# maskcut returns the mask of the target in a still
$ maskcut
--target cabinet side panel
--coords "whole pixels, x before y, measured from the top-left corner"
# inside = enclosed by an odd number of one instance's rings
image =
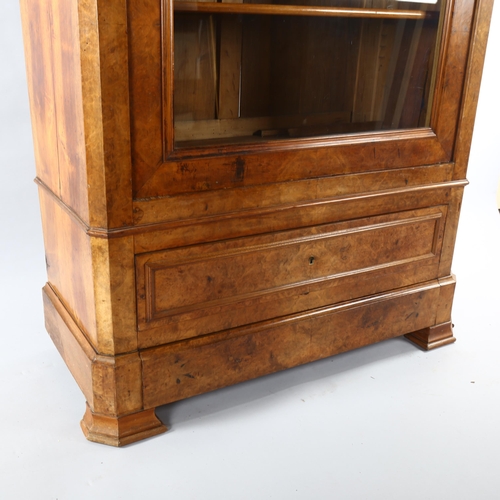
[[[60,187],[56,121],[55,112],[55,99],[53,77],[53,66],[51,44],[51,17],[47,1],[20,0],[21,7],[27,76],[30,104],[37,175],[55,194],[60,195]]]
[[[88,223],[87,179],[83,119],[78,19],[76,3],[59,0],[23,0],[21,4],[22,8],[27,69],[38,176],[49,189],[60,198],[84,221]]]
[[[58,138],[58,148],[61,184],[61,199],[79,215],[85,222],[89,221],[85,143],[82,100],[82,79],[80,59],[80,50],[77,2],[64,0],[51,0],[52,14],[52,26],[54,77],[54,90],[56,98],[56,114]]]
[[[95,353],[81,334],[64,307],[58,299],[49,285],[46,285],[43,290],[43,297],[46,328],[55,345],[65,362],[83,393],[89,405],[94,406],[94,396],[92,376],[92,363],[95,357]]]
[[[40,195],[48,280],[61,302],[70,314],[75,322],[95,347],[97,343],[96,320],[94,308],[94,297],[91,252],[89,238],[82,227],[56,200],[52,194],[42,188],[38,191]]]
[[[474,13],[474,2],[467,0],[455,0],[453,6],[453,13],[451,21],[446,58],[442,67],[442,77],[438,85],[440,96],[439,106],[435,106],[435,111],[439,114],[432,119],[433,127],[448,158],[451,159],[453,151],[456,131],[460,114],[461,98],[465,78],[466,64],[470,41],[472,20]]]
[[[463,188],[462,188],[452,190],[449,202],[449,208],[443,241],[443,248],[440,261],[439,270],[439,277],[445,277],[451,274],[451,269],[457,232],[463,193]]]
[[[454,175],[454,179],[461,179],[465,178],[468,163],[473,130],[485,54],[489,30],[490,19],[493,6],[493,0],[480,0],[477,10],[473,28],[473,34],[468,63],[464,97],[456,146],[455,151],[455,157],[456,165]]]

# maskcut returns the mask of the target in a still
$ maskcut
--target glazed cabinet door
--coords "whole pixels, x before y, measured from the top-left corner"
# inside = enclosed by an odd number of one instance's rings
[[[181,194],[262,185],[360,172],[438,164],[452,161],[474,4],[464,0],[439,0],[433,3],[389,0],[308,0],[281,2],[189,2],[182,0],[132,0],[128,2],[130,58],[130,91],[134,198],[139,200]]]

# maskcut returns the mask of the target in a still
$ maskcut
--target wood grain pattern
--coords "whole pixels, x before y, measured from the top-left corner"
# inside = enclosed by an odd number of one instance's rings
[[[52,47],[50,43],[42,43],[46,32],[50,32],[50,12],[47,8],[47,2],[43,3],[30,0],[22,0],[20,4],[23,24],[23,33],[29,95],[37,176],[55,193],[60,196],[58,155],[57,148],[57,128],[55,116],[55,103],[54,84],[52,74]]]
[[[94,0],[98,15],[99,37],[99,57],[101,72],[100,77],[101,87],[102,125],[103,136],[106,184],[106,191],[108,223],[109,228],[131,225],[132,217],[131,197],[132,193],[130,133],[129,78],[127,19],[126,3],[120,0]]]
[[[79,224],[62,207],[46,189],[39,187],[39,194],[41,205],[45,252],[48,280],[80,328],[95,347],[99,342],[96,320],[94,287],[92,277],[92,260],[90,239]]]
[[[51,338],[89,404],[93,406],[94,402],[92,372],[92,363],[95,358],[95,352],[84,334],[76,324],[71,316],[62,304],[53,289],[47,284],[43,289],[43,296],[45,320],[45,326]]]
[[[137,257],[140,346],[156,345],[306,310],[389,289],[388,280],[394,289],[407,284],[399,272],[403,269],[416,280],[425,281],[436,278],[446,207],[437,209],[408,212],[267,235],[144,255]]]
[[[69,3],[57,0],[23,0],[22,7],[28,79],[30,83],[30,95],[35,143],[37,174],[41,180],[85,221],[89,219],[87,192],[85,145],[83,138],[83,112],[81,106],[82,101],[77,9],[74,2]]]
[[[174,114],[175,120],[183,121],[185,115],[189,121],[196,120],[215,119],[216,115],[218,87],[217,74],[215,68],[217,55],[214,28],[214,19],[210,16],[196,16],[179,16],[175,18],[174,30],[175,36],[174,43],[176,48],[174,66],[174,86],[176,90],[174,102]]]
[[[113,239],[94,237],[88,235],[83,222],[41,184],[40,191],[47,271],[49,282],[97,351],[103,354],[116,354],[131,351],[137,347],[136,321],[135,310],[133,240],[132,236]]]
[[[88,440],[120,446],[164,432],[167,428],[155,417],[154,407],[403,334],[424,350],[454,343],[451,318],[455,281],[451,268],[492,0],[456,0],[394,13],[386,1],[358,0],[347,11],[341,0],[332,0],[328,6],[305,7],[297,0],[284,4],[180,2],[168,0],[21,0],[21,7],[48,278],[43,294],[47,330],[88,402],[81,427]],[[421,20],[386,18],[412,15]]]
[[[456,282],[456,279],[454,275],[451,275],[446,277],[438,279],[441,286],[440,291],[439,303],[438,304],[436,320],[436,324],[440,324],[452,321],[451,320],[451,317],[453,300]]]
[[[467,54],[470,42],[472,17],[474,9],[474,3],[467,0],[456,0],[448,4],[453,6],[453,12],[450,16],[450,20],[447,27],[448,31],[445,35],[445,42],[443,48],[446,52],[442,60],[440,76],[436,84],[436,100],[439,105],[434,107],[434,113],[431,119],[431,123],[448,158],[451,159],[457,129],[461,99],[465,76]]]
[[[342,352],[385,339],[420,329],[420,325],[433,324],[436,312],[436,301],[439,295],[439,284],[435,282],[421,286],[322,309],[251,326],[168,346],[164,346],[143,351],[141,355],[144,373],[144,402],[146,409],[212,390]]]
[[[149,438],[165,432],[167,429],[158,419],[155,414],[153,409],[147,410],[118,418],[114,418],[93,413],[88,405],[81,424],[82,430],[87,439],[95,442],[119,447],[127,445],[140,440]]]
[[[100,414],[116,417],[128,414],[142,410],[141,364],[137,352],[120,356],[102,356],[97,353],[51,286],[47,284],[43,290],[43,295],[47,329],[60,353],[85,396],[92,410]]]
[[[454,343],[456,340],[453,334],[451,321],[446,323],[425,328],[421,330],[405,335],[406,338],[426,351]]]
[[[137,229],[141,228],[141,232],[160,231],[162,227],[154,227],[164,223],[170,223],[168,228],[174,231],[173,222],[191,219],[196,225],[199,219],[204,219],[206,224],[210,224],[214,217],[229,217],[231,213],[236,212],[245,217],[260,213],[265,214],[272,210],[279,212],[305,206],[321,199],[330,204],[336,197],[340,203],[347,197],[361,196],[365,197],[389,194],[389,190],[403,190],[409,194],[419,186],[423,189],[427,189],[429,179],[433,180],[431,189],[442,189],[444,183],[451,180],[453,164],[442,164],[425,167],[393,170],[389,176],[387,171],[355,173],[326,178],[277,183],[264,186],[240,187],[224,190],[220,190],[134,202]],[[137,235],[136,242],[150,237]]]
[[[278,151],[266,151],[265,147],[260,146],[245,154],[227,155],[222,148],[220,156],[177,160],[164,163],[156,169],[154,173],[136,195],[137,199],[142,199],[184,193],[214,190],[240,186],[248,186],[351,173],[359,169],[358,165],[363,165],[363,171],[375,171],[381,169],[381,160],[385,169],[410,167],[422,164],[429,165],[447,161],[447,157],[435,135],[430,131],[424,129],[415,132],[359,135],[354,138],[335,138],[320,144],[316,141],[309,145],[306,140],[290,140]],[[264,156],[257,151],[267,152]]]
[[[85,143],[83,139],[84,131],[84,121],[82,103],[82,93],[80,63],[80,45],[78,23],[78,11],[76,3],[63,0],[52,0],[50,4],[51,14],[53,45],[53,65],[54,91],[56,98],[55,115],[57,124],[59,164],[61,199],[77,213],[83,220],[89,221],[86,158]]]
[[[262,152],[263,146],[259,144],[245,144],[243,145],[220,148],[217,144],[214,149],[199,148],[179,155],[186,157],[184,162],[174,160],[180,153],[173,152],[171,156],[163,165],[158,166],[157,162],[149,165],[149,174],[145,170],[148,165],[143,165],[137,173],[141,175],[135,183],[136,198],[145,198],[156,196],[173,195],[180,188],[185,190],[189,187],[181,188],[180,177],[173,172],[180,170],[191,178],[193,172],[197,172],[197,179],[192,179],[190,189],[200,189],[207,190],[228,186],[221,178],[222,172],[218,171],[215,175],[209,174],[204,166],[208,162],[191,160],[187,156],[237,151],[245,154],[245,165],[251,169],[252,156],[245,153],[257,150]],[[428,164],[450,159],[450,138],[454,133],[458,117],[454,113],[450,106],[456,106],[462,88],[463,64],[461,69],[451,63],[447,66],[442,65],[442,76],[439,80],[435,99],[436,103],[435,110],[436,116],[440,116],[441,123],[437,123],[435,118],[433,122],[437,132],[439,145],[433,146],[429,144],[419,147],[412,153],[406,151],[403,155],[410,162],[405,165],[417,164],[420,160],[410,163],[412,154],[421,156],[423,153],[430,156],[435,155],[433,159],[429,158],[424,162]],[[468,41],[468,35],[462,29],[470,20],[470,12],[459,7],[461,18],[449,12],[445,33],[445,42],[442,50],[448,52],[458,59],[464,60],[464,51]],[[305,166],[311,164],[313,158],[297,151],[293,167],[286,170],[300,176],[316,176],[323,175],[319,171],[312,172]],[[343,151],[338,141],[322,141],[324,145],[336,145],[340,150],[328,155],[346,157],[346,162],[359,163],[357,159],[350,156],[349,150]],[[225,159],[225,164],[234,162],[233,172],[228,171],[226,175],[234,181],[234,172],[238,168],[237,164],[242,159],[237,156],[232,159]],[[293,148],[314,148],[314,140],[300,143],[294,143]],[[154,55],[155,65],[160,66],[160,50],[151,49],[148,55]],[[267,149],[272,150],[276,148],[283,149],[284,144],[275,144],[271,142],[264,145]],[[321,164],[328,159],[317,158],[314,151],[314,164],[321,170]],[[154,147],[151,139],[148,149],[144,143],[143,152],[158,150],[158,145]],[[446,74],[453,74],[453,86],[446,81]],[[411,73],[410,81],[415,81],[416,73],[414,68]],[[419,50],[424,54],[429,50],[422,44]],[[149,15],[152,20],[156,14],[143,12],[142,16]],[[150,75],[155,73],[154,67],[150,66]],[[450,116],[451,120],[443,121],[443,116]],[[375,137],[378,143],[385,135]],[[442,139],[445,146],[444,151],[440,147]],[[422,37],[420,38],[432,42],[432,38]],[[424,120],[427,113],[424,108],[422,116]],[[331,164],[325,163],[325,168],[331,169]],[[210,162],[213,170],[215,164],[212,158]],[[414,92],[413,100],[419,98]],[[255,108],[256,103],[246,108]],[[141,153],[138,157],[138,162],[143,157]],[[280,179],[270,179],[274,183]],[[233,8],[229,5],[220,8]],[[429,67],[434,67],[429,60]],[[166,96],[172,91],[168,89]],[[421,85],[415,85],[416,90]],[[426,90],[424,95],[430,95]],[[144,135],[144,141],[149,140]],[[202,177],[199,172],[205,172]],[[154,60],[149,58],[152,65]],[[404,119],[409,120],[409,115]]]
[[[243,14],[278,15],[303,16],[326,17],[346,17],[400,19],[422,19],[426,17],[426,12],[417,10],[389,9],[352,8],[297,5],[245,3],[188,2],[184,1],[174,1],[174,11],[181,12],[208,13]]]
[[[156,417],[153,410],[143,410],[141,361],[137,352],[121,356],[106,356],[98,355],[50,286],[46,284],[43,295],[47,330],[87,400],[87,408],[81,424],[85,436],[90,440],[116,446],[121,446],[165,432],[166,428]]]
[[[139,333],[139,347],[143,349],[197,337],[203,332],[213,334],[228,328],[236,328],[244,324],[248,324],[271,317],[278,311],[288,314],[294,314],[338,302],[348,302],[360,297],[372,296],[380,291],[410,286],[417,282],[423,282],[430,277],[436,275],[436,261],[430,258],[419,262],[405,261],[377,269],[364,271],[362,281],[359,274],[344,275],[328,282],[314,282],[301,287],[285,288],[270,297],[236,304],[240,307],[222,307],[198,311],[178,317],[167,318],[157,326],[152,325]]]
[[[130,69],[129,85],[130,91],[131,160],[134,190],[141,186],[150,174],[151,168],[161,163],[163,159],[163,134],[167,133],[163,127],[162,92],[162,39],[160,2],[153,2],[142,0],[128,0],[127,5],[128,11],[129,41],[131,48],[129,57]]]
[[[241,80],[241,54],[242,32],[241,24],[224,18],[221,21],[220,47],[219,51],[220,55],[220,75],[217,118],[221,119],[228,118],[237,118],[239,115],[239,111]]]
[[[441,211],[426,215],[402,214],[403,219],[387,217],[356,221],[356,225],[345,223],[309,228],[273,235],[250,238],[163,252],[139,261],[138,265],[144,267],[150,312],[146,321],[152,321],[166,315],[173,315],[192,310],[209,303],[224,304],[267,293],[294,285],[351,273],[386,265],[404,260],[424,258],[434,255],[436,224],[442,216]]]
[[[475,116],[483,67],[483,63],[485,54],[489,28],[489,22],[493,6],[493,1],[489,0],[480,0],[478,3],[478,9],[474,19],[469,58],[467,68],[465,89],[459,127],[454,155],[454,160],[456,164],[454,174],[454,179],[463,179],[466,175]]]
[[[81,80],[82,92],[82,103],[84,126],[84,144],[86,157],[87,171],[89,216],[88,225],[92,227],[108,228],[108,216],[106,186],[105,158],[102,113],[102,103],[99,37],[99,28],[96,5],[94,0],[79,0],[78,9],[80,44],[81,72],[85,77]]]
[[[93,404],[91,408],[93,412],[114,418],[137,412],[142,410],[142,404],[141,363],[137,352],[119,356],[108,356],[96,355],[92,368],[93,392]]]
[[[98,335],[98,351],[103,354],[117,354],[137,350],[136,313],[134,292],[135,284],[134,277],[133,240],[131,236],[113,239],[91,238],[92,263],[93,267],[96,320]]]
[[[449,210],[447,224],[444,236],[440,267],[440,276],[446,276],[451,274],[451,270],[454,248],[458,226],[460,212],[463,194],[463,187],[462,189],[453,190],[449,199]]]
[[[380,100],[375,98],[377,94],[377,90],[384,78],[384,74],[379,78],[379,71],[383,71],[388,68],[380,63],[380,55],[383,45],[381,40],[384,26],[384,22],[380,21],[376,23],[372,22],[363,22],[361,28],[360,43],[355,84],[355,93],[353,107],[353,121],[360,122],[375,120],[382,120],[383,117],[376,113],[374,108]],[[394,50],[394,43],[389,43],[386,44]],[[384,62],[388,64],[391,59],[388,56]]]

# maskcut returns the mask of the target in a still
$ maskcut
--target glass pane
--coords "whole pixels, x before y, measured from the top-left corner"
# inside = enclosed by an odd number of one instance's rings
[[[435,78],[441,4],[398,2],[392,0],[356,1],[312,0],[282,0],[257,3],[174,2],[174,130],[176,147],[191,147],[220,144],[233,144],[302,137],[318,137],[366,131],[405,129],[428,126]]]

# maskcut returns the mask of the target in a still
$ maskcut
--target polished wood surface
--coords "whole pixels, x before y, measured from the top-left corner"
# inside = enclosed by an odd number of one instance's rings
[[[423,281],[435,277],[439,260],[446,210],[446,206],[357,220],[353,222],[328,224],[256,237],[248,237],[220,243],[198,245],[137,256],[139,340],[142,347],[157,345],[302,311],[405,286],[412,283],[406,276]],[[171,290],[166,296],[163,290]]]
[[[246,4],[240,3],[192,2],[182,1],[174,2],[174,11],[183,12],[201,12],[235,14],[289,15],[298,16],[342,17],[379,18],[396,19],[421,19],[426,17],[426,12],[413,10],[405,10],[358,8],[347,8],[331,7],[309,6],[287,5],[263,4],[251,3]]]
[[[214,339],[204,337],[183,343],[171,344],[144,351],[142,356],[144,369],[144,403],[147,408],[219,388],[254,377],[277,371],[400,335],[406,330],[420,330],[420,326],[432,321],[435,315],[440,286],[436,281],[401,290],[312,311],[290,317],[285,317],[247,327],[214,335]]]
[[[27,72],[31,106],[37,175],[66,205],[77,213],[87,223],[90,217],[86,194],[87,175],[84,134],[80,62],[80,52],[78,30],[78,14],[76,2],[67,2],[63,0],[21,0],[21,8],[24,21],[23,26]]]
[[[357,2],[348,8],[335,0],[326,6],[229,2],[173,2],[169,0],[21,0],[21,5],[48,278],[43,294],[47,330],[88,402],[81,426],[87,439],[119,447],[166,431],[153,412],[157,406],[397,336],[404,336],[425,350],[454,342],[451,319],[455,281],[451,268],[492,2],[488,0],[454,0],[414,9],[389,10],[385,1]]]

